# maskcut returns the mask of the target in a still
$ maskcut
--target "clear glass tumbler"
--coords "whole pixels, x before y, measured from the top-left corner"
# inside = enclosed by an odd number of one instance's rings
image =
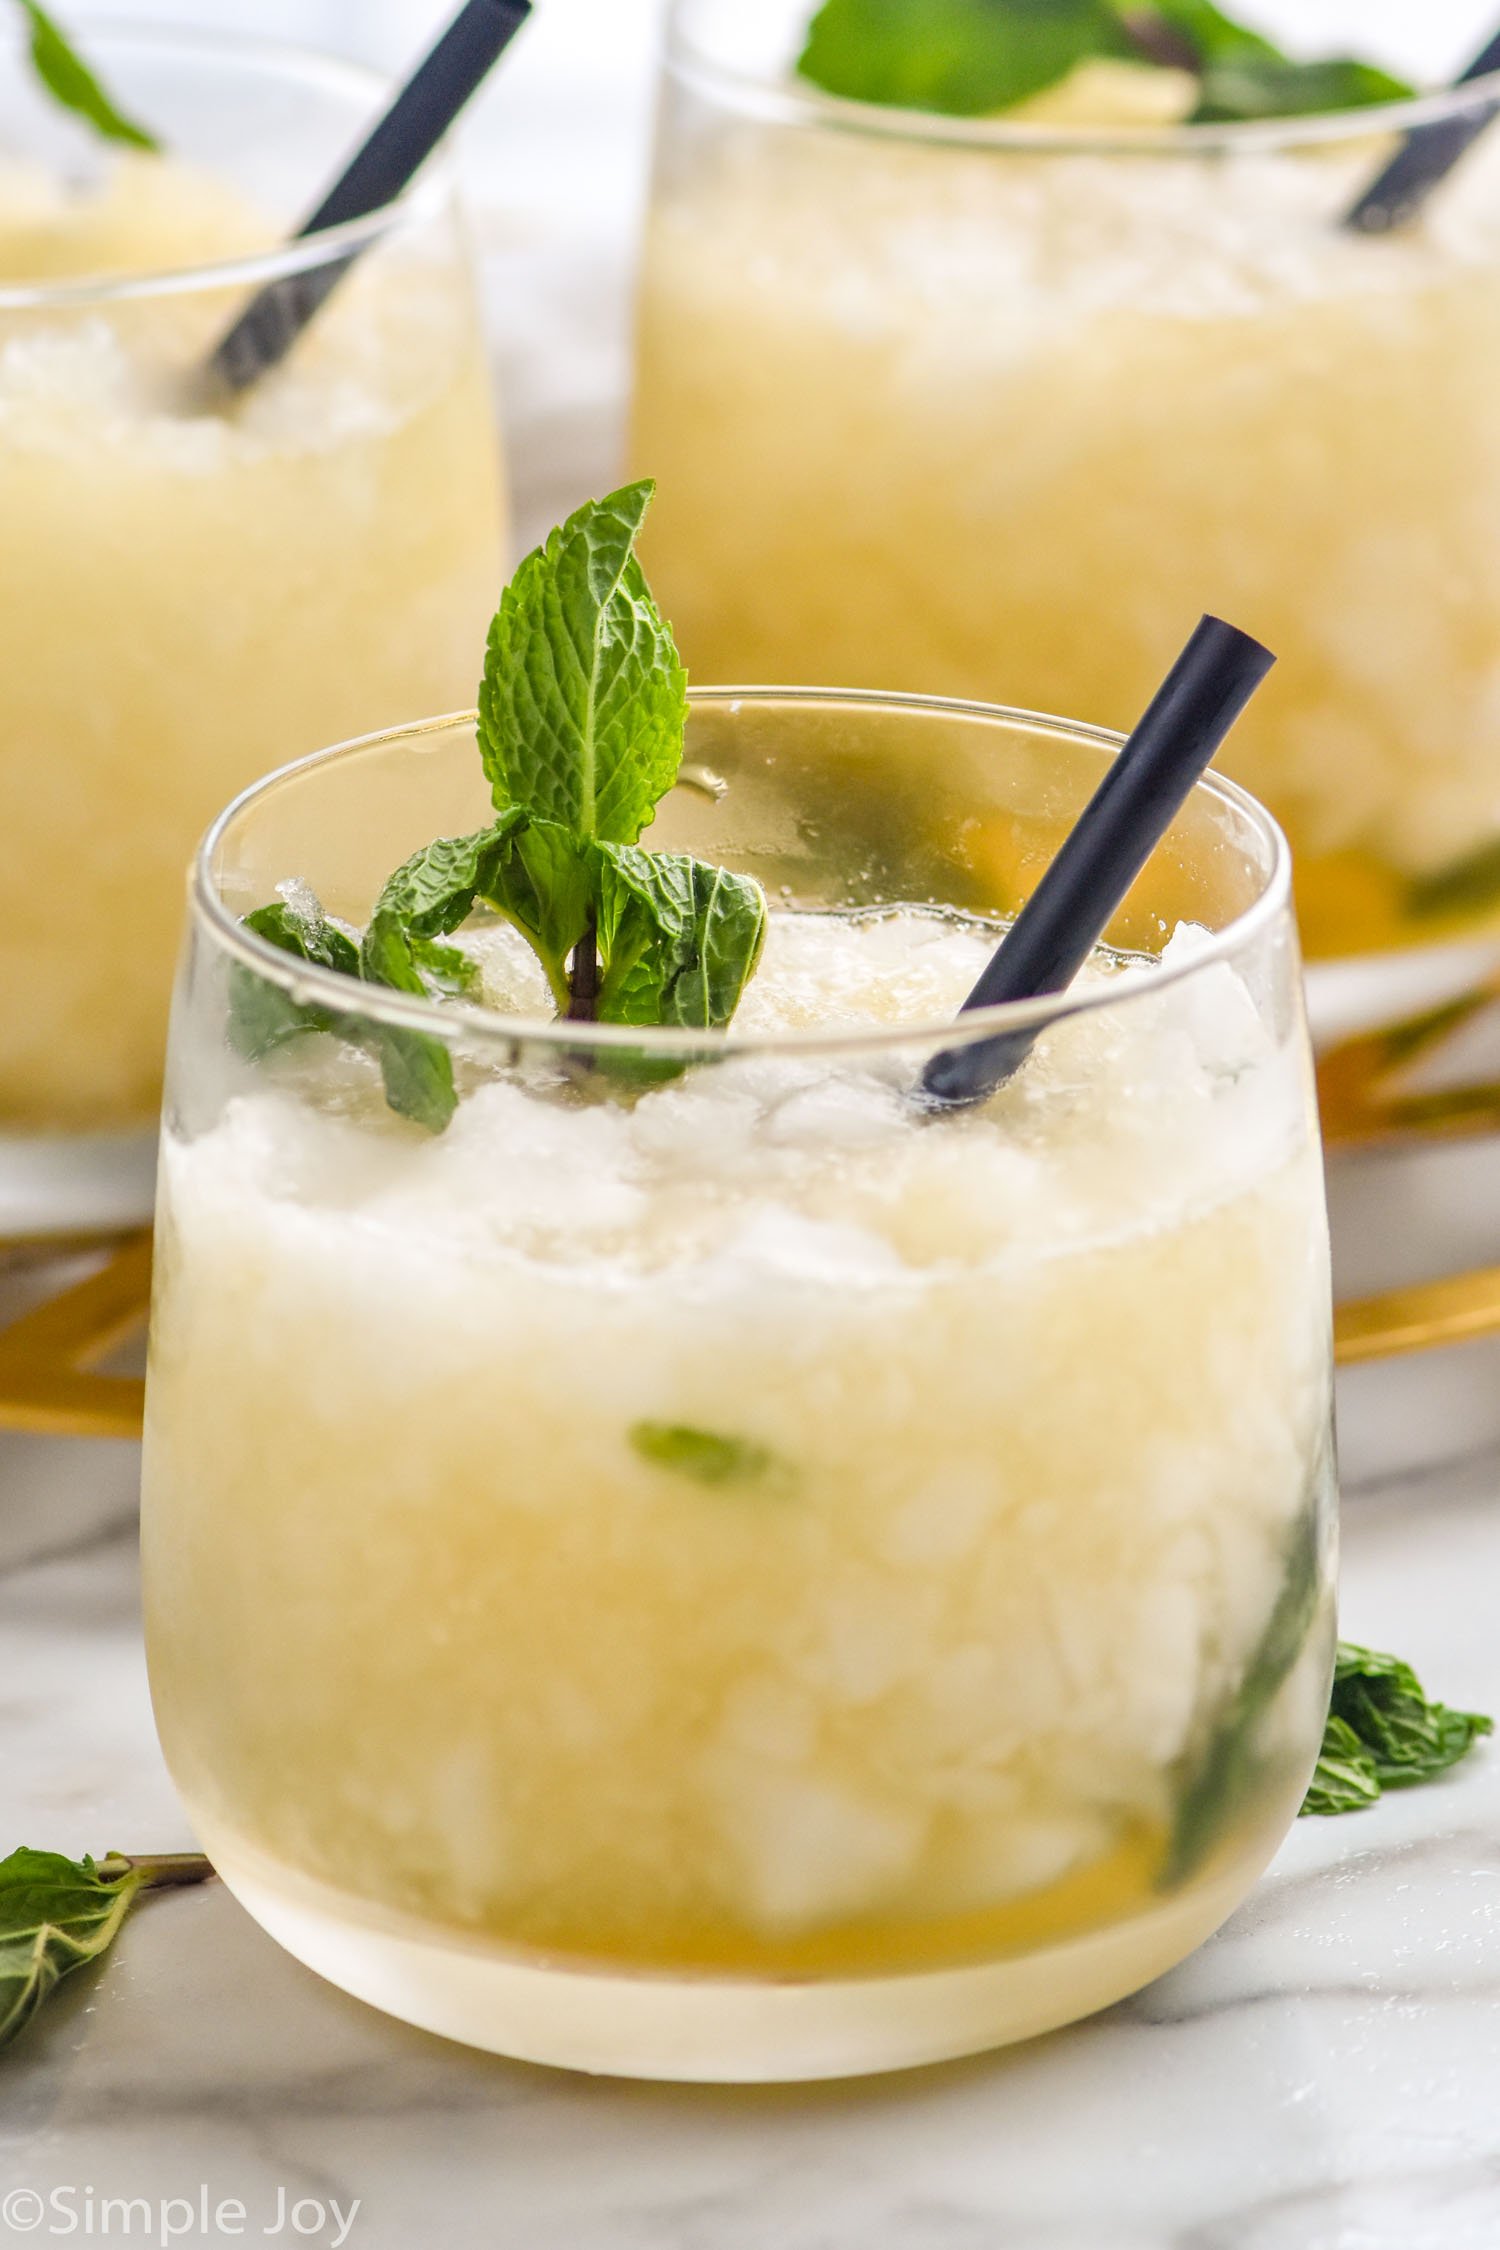
[[[1316,957],[1429,941],[1500,918],[1500,354],[1500,130],[1480,137],[1411,227],[1377,239],[1338,224],[1410,124],[1490,112],[1500,77],[1406,106],[1265,124],[1106,131],[933,116],[831,100],[792,75],[808,0],[677,0],[670,14],[654,200],[641,292],[634,454],[662,483],[645,551],[690,663],[706,676],[824,680],[1022,701],[1128,727],[1204,607],[1234,618],[1277,650],[1282,662],[1229,748],[1227,768],[1268,803],[1291,835],[1304,943]]]
[[[216,823],[198,859],[172,1035],[147,1416],[143,1559],[152,1690],[166,1756],[202,1842],[241,1901],[288,1949],[339,1985],[412,2022],[503,2053],[591,2070],[694,2079],[789,2079],[889,2069],[1018,2039],[1105,2005],[1177,1962],[1239,1902],[1293,1820],[1322,1735],[1332,1646],[1329,1290],[1325,1223],[1284,842],[1258,806],[1217,778],[1198,789],[1085,979],[1066,996],[952,1023],[956,1001],[1107,763],[1115,737],[1019,712],[850,693],[756,689],[695,695],[685,773],[650,837],[754,872],[774,903],[765,959],[727,1036],[550,1021],[496,922],[474,932],[486,1002],[436,1005],[337,979],[268,948],[236,919],[297,877],[352,923],[409,850],[488,817],[470,718],[448,719],[329,751],[253,788]],[[934,1112],[917,1087],[934,1052],[1026,1024],[1040,1033],[1026,1066],[980,1109]],[[418,1036],[450,1047],[462,1099],[437,1137],[390,1113],[372,1049]],[[244,1027],[278,1023],[291,1001],[326,1014],[252,1062]]]
[[[387,90],[366,70],[232,37],[94,27],[84,43],[118,101],[160,136],[163,157],[108,150],[40,93],[14,44],[0,62],[0,650],[0,876],[7,902],[0,953],[0,1228],[123,1216],[148,1197],[183,865],[216,806],[287,755],[424,710],[470,703],[474,661],[501,577],[501,490],[469,252],[448,177],[440,167],[386,213],[287,249],[285,238],[377,113]],[[206,355],[257,288],[326,261],[331,246],[358,258],[283,364],[232,403],[210,400],[199,381]]]

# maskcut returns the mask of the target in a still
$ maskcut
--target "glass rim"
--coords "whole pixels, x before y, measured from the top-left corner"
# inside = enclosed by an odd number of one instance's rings
[[[76,309],[134,299],[226,288],[253,290],[270,282],[323,265],[335,254],[355,254],[415,218],[436,212],[453,194],[451,161],[441,150],[397,198],[366,216],[272,245],[264,250],[180,266],[60,277],[41,281],[8,281],[0,273],[0,313]],[[377,99],[390,94],[392,77],[353,58],[283,40],[232,30],[203,29],[153,19],[74,18],[69,25],[93,50],[113,45],[139,53],[176,52],[226,64],[249,63],[271,73]],[[10,60],[21,51],[24,41],[19,32],[9,39]]]
[[[264,775],[230,801],[206,831],[191,864],[190,908],[217,949],[300,1003],[320,1002],[336,1013],[440,1037],[450,1046],[466,1039],[569,1051],[626,1051],[679,1061],[760,1054],[837,1055],[962,1048],[1011,1031],[1033,1029],[1164,989],[1241,954],[1291,911],[1290,848],[1278,822],[1247,790],[1212,769],[1194,786],[1245,817],[1269,852],[1264,882],[1253,901],[1184,961],[1127,968],[1107,982],[918,1023],[765,1033],[667,1026],[637,1027],[515,1016],[461,1001],[436,1001],[361,982],[355,1007],[349,977],[289,955],[242,925],[223,900],[214,863],[231,828],[265,795],[316,768],[358,757],[375,749],[475,727],[478,714],[470,709],[406,723],[321,749]],[[691,688],[690,707],[730,708],[739,704],[807,703],[960,718],[1118,751],[1126,738],[1118,731],[1016,707],[961,699],[863,689],[750,685]]]
[[[996,116],[962,117],[835,96],[807,81],[736,67],[693,36],[687,20],[697,0],[670,0],[663,35],[663,68],[678,81],[762,121],[935,147],[947,146],[1012,154],[1182,157],[1260,151],[1365,139],[1442,122],[1500,102],[1500,69],[1458,84],[1360,108],[1292,117],[1156,126],[1070,126]]]

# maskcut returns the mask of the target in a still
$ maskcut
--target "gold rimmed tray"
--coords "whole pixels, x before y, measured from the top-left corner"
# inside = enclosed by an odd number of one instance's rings
[[[99,1364],[144,1329],[149,1305],[151,1254],[150,1233],[138,1232],[119,1239],[9,1243],[10,1263],[25,1266],[66,1255],[69,1273],[76,1256],[102,1250],[103,1262],[81,1280],[70,1278],[58,1292],[33,1304],[0,1330],[0,1430],[67,1436],[136,1437],[143,1426],[144,1383],[140,1377],[98,1372]]]

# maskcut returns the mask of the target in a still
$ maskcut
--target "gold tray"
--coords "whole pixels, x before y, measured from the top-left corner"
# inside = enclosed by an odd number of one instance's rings
[[[142,1378],[97,1372],[98,1364],[144,1329],[149,1307],[152,1239],[146,1231],[111,1241],[88,1240],[6,1243],[10,1264],[23,1266],[100,1249],[107,1254],[93,1272],[26,1310],[0,1331],[0,1429],[39,1434],[131,1438],[141,1434],[145,1386]]]

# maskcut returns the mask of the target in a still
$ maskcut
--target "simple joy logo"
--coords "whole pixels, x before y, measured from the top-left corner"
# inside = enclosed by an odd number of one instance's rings
[[[43,2240],[71,2238],[124,2241],[171,2250],[173,2245],[238,2240],[280,2241],[284,2250],[299,2242],[330,2250],[345,2250],[360,2210],[360,2200],[353,2197],[345,2207],[336,2198],[297,2197],[284,2186],[277,2186],[271,2203],[257,2212],[240,2197],[218,2197],[202,2182],[194,2194],[154,2197],[104,2195],[92,2186],[57,2185],[45,2193],[22,2185],[0,2197],[0,2226],[11,2235]]]

